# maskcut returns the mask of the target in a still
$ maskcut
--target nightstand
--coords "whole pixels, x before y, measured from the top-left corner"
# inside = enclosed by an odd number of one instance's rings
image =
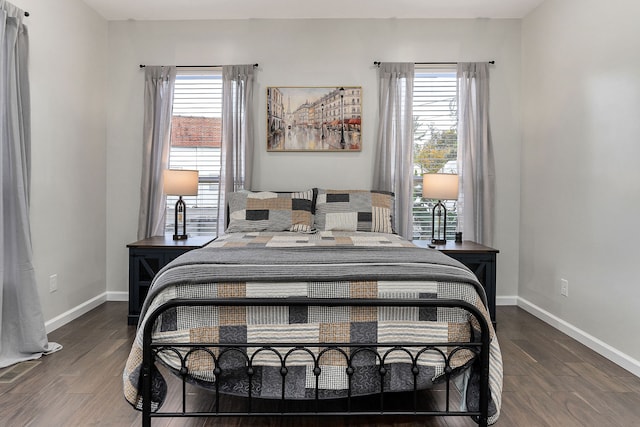
[[[152,237],[128,244],[129,252],[129,302],[128,325],[137,324],[142,305],[147,294],[152,281],[156,274],[168,263],[179,256],[191,250],[203,247],[215,239],[210,236],[196,236],[183,240],[174,241],[171,235]]]
[[[476,276],[485,289],[489,308],[490,316],[495,328],[496,324],[496,258],[499,250],[470,241],[465,241],[458,243],[451,241],[447,241],[446,244],[438,245],[434,245],[436,249],[459,261],[470,269]],[[430,243],[428,240],[413,240],[412,242],[417,246],[427,248]]]

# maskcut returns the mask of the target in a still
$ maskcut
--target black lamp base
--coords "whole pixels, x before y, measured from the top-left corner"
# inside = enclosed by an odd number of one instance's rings
[[[432,238],[431,243],[438,245],[446,244],[446,220],[447,212],[445,207],[441,200],[438,200],[438,203],[433,207],[432,212]],[[437,217],[438,221],[438,232],[436,233],[435,227],[436,219]]]
[[[176,241],[183,240],[187,240],[188,236],[186,233],[186,206],[181,196],[180,195],[175,207],[175,231],[173,235],[173,240]],[[178,234],[180,222],[182,223],[182,234]]]

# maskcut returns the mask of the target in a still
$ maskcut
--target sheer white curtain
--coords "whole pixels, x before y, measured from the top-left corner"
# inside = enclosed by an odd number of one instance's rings
[[[458,156],[460,166],[459,177],[461,190],[457,208],[463,213],[459,219],[459,228],[463,233],[464,238],[488,245],[492,244],[494,227],[495,185],[495,170],[489,116],[489,63],[459,63],[457,67],[458,87]]]
[[[373,190],[393,192],[395,196],[395,229],[398,234],[410,240],[413,236],[412,205],[413,181],[413,99],[414,63],[381,63],[379,67],[379,121],[377,139],[377,149],[373,179]]]
[[[30,97],[27,64],[28,60],[28,32],[22,21],[25,12],[4,1],[0,0],[0,142],[1,146],[0,173],[2,196],[0,202],[0,217],[2,225],[0,232],[0,275],[2,280],[0,290],[0,368],[27,360],[36,359],[43,355],[60,349],[61,345],[48,342],[32,262],[33,258],[29,218],[31,150],[30,109]]]
[[[254,142],[254,135],[253,100],[255,67],[251,65],[231,65],[223,67],[223,98],[222,131],[221,166],[218,208],[218,235],[222,235],[226,227],[226,194],[243,189],[251,190]]]
[[[166,198],[163,191],[163,170],[167,169],[170,149],[170,135],[172,115],[174,86],[176,77],[176,67],[148,66],[145,69],[143,143],[143,161],[140,191],[141,195],[140,200],[138,230],[138,240],[154,236],[164,235],[166,204]]]

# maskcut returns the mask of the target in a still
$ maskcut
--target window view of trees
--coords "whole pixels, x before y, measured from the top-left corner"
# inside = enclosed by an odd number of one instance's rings
[[[414,117],[414,163],[417,169],[416,172],[420,176],[425,173],[436,173],[442,169],[448,162],[456,160],[457,152],[457,133],[456,128],[438,131],[433,124],[429,124],[427,130],[421,130],[422,125],[418,119],[419,117]]]
[[[416,69],[415,75],[413,96],[414,172],[414,203],[413,207],[414,231],[413,239],[430,239],[432,228],[432,209],[437,201],[422,198],[422,175],[426,173],[457,173],[457,82],[455,70],[436,70]],[[456,201],[447,201],[447,240],[453,240],[457,224]]]

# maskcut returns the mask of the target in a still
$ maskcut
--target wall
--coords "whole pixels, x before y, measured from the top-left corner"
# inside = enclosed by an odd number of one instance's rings
[[[341,188],[371,188],[377,114],[377,74],[372,61],[479,61],[495,59],[498,63],[492,70],[492,115],[498,179],[498,231],[494,245],[500,249],[498,280],[498,295],[515,296],[517,289],[520,129],[519,116],[520,94],[520,20],[396,20],[260,20],[169,22],[145,22],[125,21],[109,23],[109,105],[107,163],[108,189],[107,283],[109,292],[127,291],[127,257],[126,244],[136,240],[141,157],[143,74],[138,64],[176,65],[260,63],[257,75],[257,140],[255,174],[255,189],[294,190],[315,186]],[[363,87],[363,151],[358,153],[267,153],[266,148],[266,86],[319,86],[358,85]]]
[[[105,252],[106,218],[106,151],[106,104],[105,99],[106,77],[107,22],[80,0],[11,0],[16,5],[31,13],[26,19],[30,37],[30,67],[32,122],[31,228],[35,270],[44,317],[48,321],[104,293],[106,288]],[[52,273],[58,275],[58,291],[49,293],[49,277]]]
[[[640,29],[632,22],[640,8],[634,1],[612,0],[604,6],[593,0],[549,0],[523,20],[260,20],[180,22],[106,22],[79,0],[12,0],[32,14],[27,20],[31,41],[33,155],[31,219],[35,270],[45,318],[49,320],[107,291],[127,297],[127,244],[136,237],[141,158],[143,74],[137,64],[199,64],[260,63],[258,78],[256,188],[293,189],[312,186],[369,188],[371,181],[377,111],[377,83],[372,61],[462,61],[494,59],[491,109],[497,168],[498,229],[494,245],[499,249],[498,296],[508,298],[519,294],[522,300],[639,360],[640,349],[633,323],[640,300],[640,288],[634,285],[635,244],[640,232],[630,221],[639,207],[640,173],[635,162],[638,156],[640,85],[638,78]],[[272,85],[362,85],[364,90],[364,147],[362,153],[267,153],[264,148],[265,88]],[[569,298],[559,296],[559,278],[570,280]],[[58,273],[59,291],[48,293],[48,277]]]
[[[522,158],[519,296],[561,322],[571,325],[601,342],[620,357],[635,359],[636,372],[640,372],[640,342],[637,338],[637,313],[640,306],[640,291],[636,270],[640,229],[635,222],[640,208],[640,169],[637,163],[639,158],[640,110],[640,27],[636,22],[640,12],[640,4],[634,1],[616,0],[601,2],[597,0],[548,0],[522,21],[522,65],[523,135]],[[560,296],[560,278],[569,281],[569,297]]]

